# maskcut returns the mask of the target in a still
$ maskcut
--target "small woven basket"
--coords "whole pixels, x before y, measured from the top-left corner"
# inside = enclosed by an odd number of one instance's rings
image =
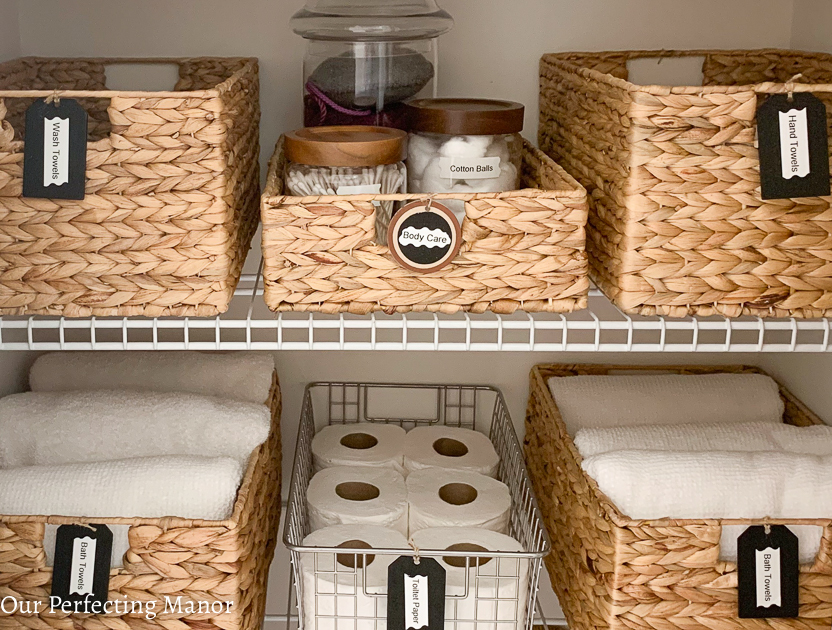
[[[734,366],[708,367],[646,367],[590,365],[540,365],[532,369],[530,397],[526,420],[525,455],[554,551],[546,558],[547,569],[571,630],[752,630],[828,630],[832,620],[832,514],[829,519],[769,520],[769,524],[814,525],[824,528],[820,551],[813,564],[800,566],[799,587],[800,617],[795,619],[738,619],[736,563],[718,560],[722,525],[762,524],[753,520],[632,520],[621,512],[581,468],[582,459],[568,433],[547,383],[550,377],[609,374],[618,371],[662,370],[685,374],[761,372],[755,368]],[[785,403],[785,422],[802,427],[821,423],[819,418],[781,386],[781,395]]]
[[[756,110],[768,94],[804,91],[815,93],[832,113],[832,55],[777,50],[573,53],[545,55],[540,64],[540,146],[586,187],[592,199],[587,241],[593,281],[624,311],[646,315],[700,315],[802,317],[832,316],[832,235],[829,197],[762,200],[756,133]],[[635,58],[703,56],[704,85],[695,87],[639,86],[627,81],[627,62]]]
[[[464,200],[466,216],[462,225],[462,247],[453,262],[441,270],[422,275],[400,267],[377,235],[387,222],[376,216],[376,202],[425,200],[426,196],[417,194],[310,197],[282,196],[284,160],[280,141],[271,163],[262,205],[265,300],[271,310],[366,314],[373,311],[400,312],[424,311],[454,313],[461,311],[508,313],[523,311],[568,312],[586,307],[588,285],[585,231],[588,210],[585,190],[546,156],[526,143],[523,165],[524,190],[500,193],[430,195],[434,200]]]
[[[257,59],[235,58],[155,59],[60,59],[26,58],[0,64],[0,314],[39,314],[72,316],[213,316],[227,309],[258,221],[259,177],[258,158],[259,96]],[[81,201],[22,198],[25,111],[37,97],[77,98],[89,115],[85,200]],[[178,64],[180,79],[172,92],[130,92],[106,90],[106,66],[119,63]]]
[[[53,516],[0,515],[0,599],[9,598],[6,609],[11,609],[11,602],[23,603],[15,614],[0,613],[0,629],[67,630],[141,630],[187,628],[206,630],[260,630],[264,616],[269,567],[274,556],[281,505],[281,442],[280,429],[281,395],[276,373],[267,404],[273,413],[270,437],[251,456],[230,517],[225,522],[175,518],[88,518]],[[86,524],[129,525],[128,539],[130,546],[123,559],[123,568],[111,568],[108,601],[142,602],[146,607],[123,615],[124,606],[108,614],[73,614],[50,610],[52,568],[46,566],[44,536],[46,524]],[[222,612],[186,613],[186,602],[216,602],[233,602]],[[174,603],[181,597],[182,611],[166,610],[167,598]],[[39,614],[23,614],[30,607],[25,602],[38,602]],[[153,602],[154,619],[147,619],[145,612],[148,602]]]

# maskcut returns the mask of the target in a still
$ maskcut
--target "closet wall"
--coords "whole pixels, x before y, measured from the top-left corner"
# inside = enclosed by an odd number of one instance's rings
[[[629,0],[625,3],[609,0],[439,0],[456,19],[455,29],[441,39],[439,84],[442,95],[475,95],[516,99],[527,104],[526,136],[534,139],[537,127],[537,61],[542,53],[568,50],[791,47],[832,51],[832,4],[827,0]],[[71,56],[139,56],[247,55],[260,58],[262,95],[262,163],[264,167],[279,133],[301,125],[301,68],[304,42],[292,33],[287,22],[304,0],[72,0],[0,0],[0,60],[22,55]],[[486,383],[502,388],[518,429],[522,432],[530,366],[540,362],[581,362],[659,364],[700,363],[713,364],[746,363],[762,366],[786,382],[796,394],[832,424],[832,355],[636,354],[325,352],[282,352],[275,355],[284,391],[285,488],[288,484],[303,386],[312,380],[408,381]],[[0,395],[26,388],[26,371],[34,353],[0,353]],[[269,614],[285,614],[285,555],[274,564]],[[146,87],[169,87],[170,73],[142,76]],[[250,254],[248,270],[256,271],[259,251]],[[268,630],[277,630],[280,624],[274,617]]]

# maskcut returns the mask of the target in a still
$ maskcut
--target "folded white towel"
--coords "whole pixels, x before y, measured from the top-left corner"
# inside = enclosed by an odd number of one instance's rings
[[[776,382],[768,376],[757,374],[736,374],[718,373],[701,375],[662,374],[658,375],[585,375],[549,378],[549,386],[570,435],[574,435],[581,428],[614,427],[628,425],[751,422],[764,422],[781,423],[784,407]]]
[[[113,460],[162,455],[197,455],[209,457],[231,457],[244,463],[255,448],[267,439],[270,428],[270,410],[262,404],[247,403],[192,394],[103,391],[77,391],[79,392],[17,394],[0,399],[0,468]]]
[[[173,516],[191,519],[223,520],[231,515],[243,469],[240,463],[234,459],[193,456],[165,456],[54,466],[31,466],[0,470],[0,515],[44,515],[96,517],[132,517],[155,518]]]
[[[212,352],[150,352],[133,351],[108,353],[96,352],[56,352],[43,355],[36,360],[30,371],[30,387],[32,391],[109,390],[131,390],[169,392],[186,392],[263,404],[267,401],[271,386],[274,367],[273,357],[269,353],[247,352],[216,353]]]
[[[762,519],[766,517],[779,518],[832,518],[832,456],[823,457],[780,452],[698,452],[623,450],[595,455],[584,460],[582,466],[622,513],[634,519],[714,519],[733,518]],[[809,561],[817,553],[819,537],[811,548],[811,540],[805,540],[801,553],[802,561]]]
[[[783,451],[823,456],[832,454],[832,426],[803,427],[765,422],[743,423],[667,425],[630,426],[606,428],[583,428],[578,430],[573,441],[583,458],[617,450],[678,451],[700,452],[721,451],[751,452],[762,451]]]

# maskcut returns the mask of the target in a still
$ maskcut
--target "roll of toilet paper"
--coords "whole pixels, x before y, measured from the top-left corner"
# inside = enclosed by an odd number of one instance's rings
[[[508,557],[472,557],[442,556],[439,561],[446,571],[446,623],[453,622],[453,627],[459,630],[508,630],[514,628],[520,630],[524,627],[530,572],[530,564],[528,558]],[[412,542],[421,550],[444,550],[466,552],[523,552],[523,546],[513,538],[496,532],[472,528],[440,527],[421,530],[412,535]]]
[[[300,565],[303,590],[301,601],[304,630],[378,630],[385,627],[387,608],[386,597],[371,597],[365,593],[377,594],[386,593],[388,566],[399,556],[389,555],[358,554],[361,549],[383,548],[394,549],[409,549],[407,540],[402,533],[383,526],[347,524],[330,526],[312,533],[303,540],[304,547],[344,547],[344,553],[319,552],[302,552]]]
[[[482,433],[470,429],[442,426],[431,426],[429,427],[417,427],[408,432],[405,442],[404,465],[408,472],[435,467],[470,471],[496,478],[500,460],[489,438]]]
[[[351,423],[326,426],[316,433],[312,441],[311,448],[313,456],[313,464],[316,471],[336,466],[365,466],[385,468],[391,468],[404,475],[403,459],[405,430],[398,425],[367,423]]]
[[[397,472],[387,469],[352,466],[339,466],[322,470],[314,475],[307,490],[307,502],[310,525],[312,531],[338,524],[370,524],[390,527],[407,536],[408,530],[407,516],[408,512],[407,493],[404,478]]]
[[[477,527],[508,534],[512,498],[506,485],[492,478],[476,473],[465,471],[434,468],[412,472],[406,481],[409,510],[409,531],[411,536],[419,530],[434,527]]]

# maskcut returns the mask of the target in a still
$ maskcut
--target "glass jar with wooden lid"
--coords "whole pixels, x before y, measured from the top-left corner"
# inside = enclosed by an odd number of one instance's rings
[[[408,104],[408,125],[410,131],[408,157],[409,191],[423,193],[465,193],[500,192],[517,189],[520,184],[520,172],[522,156],[522,139],[520,135],[524,121],[524,105],[515,102],[483,99],[454,98],[416,100]]]

